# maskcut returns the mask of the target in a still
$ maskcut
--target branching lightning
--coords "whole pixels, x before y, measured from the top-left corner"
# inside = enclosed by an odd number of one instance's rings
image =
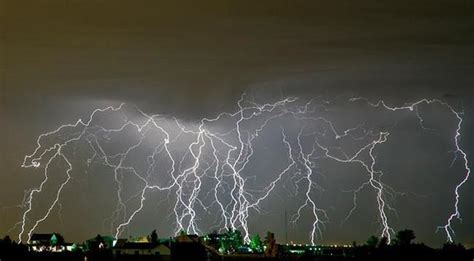
[[[329,215],[318,200],[317,193],[325,190],[317,182],[319,174],[317,169],[322,159],[355,166],[366,175],[365,181],[353,189],[353,207],[348,211],[345,221],[357,210],[357,195],[364,190],[371,190],[378,206],[377,210],[381,236],[391,240],[394,230],[390,225],[390,212],[395,212],[390,203],[397,192],[382,181],[383,173],[377,164],[377,149],[389,139],[390,131],[367,130],[363,123],[344,130],[338,130],[337,123],[327,117],[326,102],[316,98],[306,102],[291,96],[271,103],[257,104],[244,93],[238,101],[235,112],[223,112],[212,118],[204,118],[196,123],[186,123],[178,119],[156,114],[149,114],[135,107],[124,104],[94,110],[86,121],[79,119],[73,124],[62,125],[51,131],[38,136],[35,150],[24,158],[22,168],[34,168],[42,171],[43,178],[39,185],[27,191],[24,199],[22,216],[19,226],[18,241],[29,240],[32,234],[61,203],[61,197],[74,177],[76,158],[70,150],[86,143],[90,157],[81,160],[91,169],[96,163],[112,169],[115,189],[116,206],[109,219],[113,233],[118,238],[146,206],[147,196],[156,191],[164,192],[171,203],[176,233],[182,230],[193,234],[205,233],[200,226],[202,212],[217,216],[216,227],[220,229],[229,228],[242,230],[245,242],[250,240],[249,219],[262,211],[261,203],[270,198],[278,186],[285,186],[284,182],[292,182],[302,200],[291,220],[294,224],[298,223],[302,215],[311,215],[312,225],[308,228],[310,241],[314,244],[322,237],[325,224],[329,221]],[[399,107],[392,107],[381,101],[373,103],[363,98],[351,98],[348,103],[362,102],[370,108],[379,108],[394,112],[401,111],[413,112],[423,129],[427,129],[418,108],[427,104],[436,104],[448,108],[458,123],[453,139],[455,150],[453,164],[459,158],[464,162],[465,176],[454,189],[455,201],[445,225],[438,227],[444,230],[449,241],[454,241],[453,221],[460,218],[459,203],[461,199],[460,190],[471,175],[467,155],[460,145],[462,126],[462,114],[445,102],[425,99]],[[258,157],[256,143],[266,135],[278,135],[281,139],[280,146],[285,153],[286,165],[272,174],[273,180],[258,190],[250,189],[252,171],[250,166]],[[53,164],[63,164],[65,178],[55,190],[54,197],[41,212],[40,217],[34,217],[32,210],[38,203],[36,197],[46,190],[46,186],[50,181]],[[124,178],[127,174],[137,179],[142,188],[127,199],[124,193]],[[133,136],[132,143],[122,148],[111,149],[106,145],[113,141],[113,136],[125,133]],[[330,143],[344,140],[358,141],[359,147],[354,151],[349,152]],[[136,168],[133,154],[148,147],[145,157],[147,165],[143,168]],[[119,115],[121,120],[112,128],[100,120],[111,115]],[[138,206],[130,210],[127,202],[138,198]],[[204,189],[210,182],[212,189]]]
[[[438,227],[444,229],[447,236],[447,240],[450,242],[454,242],[454,231],[452,227],[452,223],[455,218],[460,220],[461,216],[459,209],[459,204],[460,196],[459,191],[462,186],[466,183],[470,176],[471,171],[470,166],[466,152],[461,148],[460,142],[463,119],[461,116],[463,112],[458,112],[451,106],[449,104],[437,99],[427,100],[429,99],[423,99],[416,102],[398,107],[387,106],[383,100],[376,103],[372,103],[368,102],[369,105],[373,107],[382,107],[391,111],[397,111],[402,110],[415,111],[421,126],[423,129],[427,129],[423,123],[423,119],[419,113],[418,108],[421,104],[438,104],[448,108],[450,112],[454,115],[457,121],[457,124],[454,137],[454,146],[455,144],[454,157],[451,166],[455,163],[459,155],[461,155],[465,172],[463,179],[457,184],[454,190],[455,199],[453,211],[449,216],[445,225]],[[360,98],[354,98],[350,100],[353,101],[360,100]]]

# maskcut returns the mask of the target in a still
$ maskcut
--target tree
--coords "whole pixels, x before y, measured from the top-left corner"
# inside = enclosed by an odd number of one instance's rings
[[[231,229],[229,230],[229,234],[228,236],[230,241],[230,245],[233,249],[234,251],[238,249],[243,243],[243,238],[240,231],[236,229]]]
[[[158,242],[158,236],[156,230],[156,229],[152,231],[150,235],[150,242],[153,244],[157,244]]]
[[[276,241],[274,233],[273,233],[269,231],[268,230],[267,235],[265,238],[266,249],[265,250],[265,256],[270,257],[275,257],[277,253]]]
[[[263,244],[259,235],[257,234],[253,236],[250,242],[250,248],[255,252],[259,253],[263,252]]]
[[[243,243],[243,239],[242,235],[240,231],[236,229],[229,228],[224,235],[223,239],[221,239],[221,247],[222,251],[227,253],[236,251],[241,247]]]
[[[4,243],[8,245],[10,245],[12,242],[11,238],[7,235],[3,238],[3,243]]]
[[[379,241],[379,238],[376,236],[373,235],[369,237],[366,243],[366,245],[372,248],[376,248]]]
[[[225,254],[229,253],[230,248],[229,241],[229,240],[224,239],[220,241],[220,245],[219,250],[220,253],[227,253]]]
[[[406,229],[399,231],[396,235],[396,243],[400,246],[407,246],[411,244],[411,241],[415,239],[416,238],[415,234],[413,230]]]
[[[385,248],[388,244],[388,238],[384,236],[384,237],[381,238],[378,244],[378,248]]]
[[[450,259],[451,260],[470,260],[473,258],[469,258],[469,256],[468,252],[465,247],[461,244],[457,244],[453,242],[454,243],[445,243],[442,248],[441,253],[442,256],[446,258],[446,260]]]
[[[448,242],[444,244],[443,243],[442,251],[447,251],[445,252],[454,251],[465,251],[466,249],[463,245],[459,243],[457,244],[453,242]]]

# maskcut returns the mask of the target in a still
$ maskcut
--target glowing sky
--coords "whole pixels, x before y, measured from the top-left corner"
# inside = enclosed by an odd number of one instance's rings
[[[435,233],[436,226],[443,225],[454,200],[453,187],[463,174],[459,165],[450,168],[452,143],[456,122],[446,109],[438,106],[423,106],[420,111],[429,126],[438,131],[422,131],[414,114],[402,113],[395,115],[380,111],[372,111],[363,105],[354,106],[347,102],[349,97],[366,97],[373,101],[383,99],[394,106],[428,97],[444,100],[460,111],[464,109],[462,144],[469,156],[474,149],[472,114],[474,77],[474,5],[467,1],[357,1],[339,1],[329,4],[324,1],[226,1],[216,1],[198,4],[185,1],[162,3],[158,1],[27,1],[0,1],[0,134],[4,137],[0,155],[0,235],[18,233],[18,228],[8,231],[21,219],[22,209],[16,207],[23,199],[24,191],[41,182],[41,172],[20,168],[24,155],[33,152],[38,134],[87,116],[96,108],[125,103],[135,105],[150,114],[161,113],[169,119],[175,116],[188,126],[195,126],[202,117],[214,117],[222,111],[234,112],[242,91],[249,90],[261,104],[290,96],[305,100],[319,96],[331,101],[331,118],[341,130],[360,121],[384,130],[396,122],[388,143],[379,148],[379,168],[383,169],[387,183],[402,194],[393,201],[399,215],[391,217],[394,229],[410,228],[415,230],[418,239],[429,244],[441,244],[446,238],[444,233]],[[105,169],[79,168],[77,176],[65,190],[62,210],[55,209],[37,231],[61,231],[69,240],[82,240],[111,230],[102,224],[115,208],[114,188]],[[327,161],[317,168],[325,176],[318,181],[326,192],[319,194],[320,202],[330,215],[321,243],[364,241],[368,236],[379,233],[373,196],[362,194],[358,212],[342,225],[342,221],[352,206],[351,194],[340,192],[357,185],[357,170]],[[252,217],[249,227],[254,232],[275,231],[279,240],[284,238],[284,210],[292,211],[295,203],[285,197],[276,196],[263,203],[264,215]],[[265,184],[275,175],[270,169],[284,160],[276,144],[282,141],[279,131],[259,141],[260,152],[249,168]],[[151,206],[129,228],[131,234],[144,234],[157,227],[160,236],[168,236],[174,229],[167,207]],[[464,222],[455,224],[456,240],[474,245],[474,183],[472,179],[462,189],[460,207]],[[308,242],[309,216],[303,216],[300,226],[289,227],[289,239]],[[150,202],[162,202],[163,197],[150,195]],[[131,191],[139,184],[130,179],[128,184]],[[133,141],[133,134],[120,139]],[[92,204],[98,198],[101,204]]]

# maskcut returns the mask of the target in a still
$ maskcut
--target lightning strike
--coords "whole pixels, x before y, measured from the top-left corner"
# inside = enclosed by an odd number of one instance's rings
[[[167,193],[167,198],[172,206],[176,234],[182,231],[194,234],[201,234],[201,212],[217,216],[216,227],[220,229],[243,229],[245,242],[250,242],[249,218],[263,211],[261,203],[270,198],[277,187],[290,180],[297,189],[296,194],[302,199],[290,221],[296,226],[302,216],[309,214],[313,221],[309,229],[309,239],[313,245],[322,238],[325,224],[329,221],[329,214],[320,204],[316,193],[325,191],[317,182],[320,173],[316,170],[322,159],[357,167],[366,174],[365,180],[353,190],[353,204],[344,221],[348,220],[357,209],[358,194],[363,190],[371,189],[376,202],[381,235],[390,241],[395,231],[390,224],[390,213],[396,211],[389,203],[398,193],[382,181],[383,173],[377,164],[377,148],[384,145],[389,138],[390,131],[367,130],[363,122],[344,130],[339,130],[335,121],[331,121],[327,115],[329,102],[314,99],[302,104],[298,98],[290,97],[270,103],[259,104],[252,100],[244,93],[237,102],[236,112],[223,112],[212,118],[204,118],[196,123],[188,124],[177,119],[146,113],[138,108],[124,104],[94,110],[86,121],[79,119],[73,124],[66,124],[38,136],[35,151],[25,156],[21,167],[35,169],[43,172],[43,178],[39,185],[27,191],[23,204],[24,211],[19,226],[18,241],[29,240],[32,234],[50,215],[54,209],[61,205],[61,197],[75,175],[75,156],[67,150],[86,143],[91,155],[86,159],[81,159],[89,169],[96,164],[100,164],[112,170],[115,189],[116,207],[108,219],[115,237],[119,237],[145,207],[148,195],[156,191]],[[418,109],[424,104],[436,104],[448,108],[458,122],[454,138],[454,162],[461,157],[465,171],[464,177],[454,189],[455,201],[445,225],[438,227],[444,230],[450,243],[454,240],[453,220],[460,219],[459,203],[461,199],[460,190],[471,174],[467,155],[460,145],[462,125],[462,114],[445,102],[425,99],[399,107],[388,106],[383,100],[373,103],[363,98],[350,98],[349,103],[362,101],[372,108],[382,108],[393,112],[402,111],[414,112],[422,129],[428,130]],[[257,142],[268,134],[281,136],[281,146],[287,160],[283,167],[271,175],[275,178],[258,190],[251,189],[250,165],[256,158]],[[36,196],[44,192],[46,186],[51,180],[52,162],[65,164],[65,180],[56,188],[53,199],[42,212],[39,218],[32,214],[33,207],[38,204]],[[106,145],[112,141],[112,135],[132,132],[134,143],[113,152]],[[137,179],[141,189],[127,198],[125,192],[124,178],[127,174]],[[362,143],[352,154],[339,146],[330,146],[326,140],[339,141],[350,140]],[[145,156],[147,166],[142,169],[133,164],[133,154],[147,146],[152,146]],[[100,118],[120,114],[119,126],[111,127],[101,123]],[[138,198],[138,205],[129,210],[128,202]],[[297,133],[291,130],[285,122],[299,127]],[[212,189],[206,191],[205,186],[212,183]],[[136,117],[128,117],[131,111]],[[364,135],[355,134],[362,130]]]

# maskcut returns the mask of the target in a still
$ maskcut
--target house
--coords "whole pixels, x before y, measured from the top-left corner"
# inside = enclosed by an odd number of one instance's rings
[[[171,250],[173,254],[172,259],[177,261],[186,260],[206,260],[208,256],[208,252],[205,246],[199,242],[192,239],[195,237],[187,238],[190,240],[182,241],[177,241],[171,244]]]
[[[79,246],[75,243],[66,243],[65,245],[66,251],[73,252],[73,251],[77,251],[81,249],[80,246]]]
[[[52,236],[52,234],[35,234],[37,233],[33,234],[28,243],[28,247],[30,251],[39,252],[48,251],[48,250],[50,246],[50,240]]]
[[[66,250],[66,246],[64,240],[64,239],[61,235],[56,233],[48,234],[38,234],[36,233],[32,235],[28,244],[28,247],[30,251],[39,252],[61,252]]]
[[[174,238],[177,243],[200,243],[200,238],[198,235],[192,234],[188,235],[184,233],[182,233]]]
[[[139,236],[137,237],[132,240],[131,241],[139,243],[150,243],[150,239],[149,236]]]
[[[171,251],[169,247],[164,244],[145,243],[135,242],[128,242],[122,239],[118,239],[116,244],[112,250],[112,252],[115,257],[120,256],[129,255],[152,256],[160,256],[162,260],[171,260]]]
[[[86,250],[95,250],[108,249],[112,249],[112,248],[116,242],[116,241],[115,237],[111,236],[105,236],[97,235],[97,236],[88,240],[86,240]]]

